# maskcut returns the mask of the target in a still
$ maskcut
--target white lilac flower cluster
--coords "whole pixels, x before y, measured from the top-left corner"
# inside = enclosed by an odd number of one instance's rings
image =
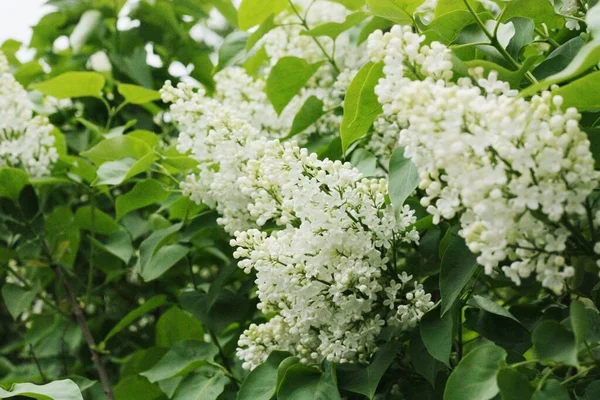
[[[342,33],[335,41],[327,37],[316,38],[299,34],[307,28],[301,25],[301,20],[291,8],[276,17],[275,22],[278,26],[265,34],[256,45],[255,49],[264,48],[268,61],[252,76],[243,68],[234,66],[225,68],[215,75],[216,90],[213,97],[238,112],[238,117],[250,123],[262,132],[267,132],[272,138],[282,138],[289,135],[295,116],[309,97],[314,96],[323,102],[323,108],[328,111],[318,121],[295,138],[299,142],[304,143],[310,135],[329,135],[337,132],[341,123],[341,117],[332,111],[342,105],[346,89],[357,71],[364,64],[367,54],[365,45],[355,46],[349,32]],[[310,63],[324,62],[307,83],[305,87],[296,95],[278,116],[265,93],[266,82],[272,68],[285,56],[300,57]],[[310,1],[294,0],[294,10],[300,14],[310,29],[328,22],[343,22],[351,12],[339,3],[323,0]],[[330,61],[335,59],[335,67]]]
[[[517,284],[534,273],[543,286],[557,292],[563,291],[565,279],[574,274],[566,251],[577,239],[579,222],[584,219],[586,197],[597,187],[599,175],[594,170],[594,163],[586,134],[579,127],[577,109],[562,109],[562,98],[546,91],[528,101],[515,96],[515,92],[493,72],[486,78],[481,70],[472,71],[472,78],[460,78],[456,84],[450,81],[452,75],[449,49],[438,43],[422,44],[424,37],[414,34],[410,29],[397,26],[388,33],[375,32],[369,39],[369,47],[373,61],[383,61],[385,75],[375,89],[387,118],[393,118],[400,128],[399,143],[420,172],[420,188],[425,192],[420,202],[434,218],[434,223],[460,215],[461,233],[487,274],[492,274],[501,266],[502,271]]]
[[[33,107],[26,91],[18,81],[9,73],[8,62],[5,56],[0,52],[0,167],[6,166],[22,168],[34,177],[48,175],[53,164],[58,158],[58,154],[54,144],[55,138],[51,133],[53,129],[46,118],[33,115]]]
[[[266,138],[250,124],[235,117],[235,113],[214,99],[206,98],[202,90],[195,92],[181,84],[175,89],[168,82],[162,90],[163,100],[173,103],[170,111],[180,127],[179,150],[190,154],[199,164],[198,173],[187,178],[183,188],[192,198],[216,208],[223,215],[219,222],[236,237],[232,242],[240,265],[247,273],[255,272],[258,287],[259,309],[275,316],[264,324],[251,326],[240,338],[238,353],[246,368],[251,369],[263,362],[272,350],[285,350],[297,355],[307,364],[325,359],[341,362],[367,362],[376,349],[376,339],[384,325],[412,328],[433,305],[431,297],[411,276],[396,273],[390,255],[397,253],[399,244],[418,242],[418,232],[408,227],[416,221],[412,211],[407,207],[396,212],[386,201],[387,181],[379,179],[365,179],[347,163],[320,159],[293,143],[284,143]],[[270,220],[280,228],[270,232],[259,229]]]

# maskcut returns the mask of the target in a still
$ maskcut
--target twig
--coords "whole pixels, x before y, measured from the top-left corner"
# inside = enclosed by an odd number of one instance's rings
[[[34,361],[35,365],[38,370],[41,379],[44,384],[48,382],[43,371],[38,359],[37,358],[34,351],[33,344],[29,344],[29,351],[30,355]]]
[[[108,400],[114,400],[114,395],[111,388],[109,379],[105,368],[101,361],[96,348],[96,344],[87,324],[87,322],[82,310],[74,295],[72,290],[63,273],[59,266],[55,265],[52,265],[52,269],[61,283],[64,289],[76,320],[88,345],[94,364],[96,368],[106,396]]]

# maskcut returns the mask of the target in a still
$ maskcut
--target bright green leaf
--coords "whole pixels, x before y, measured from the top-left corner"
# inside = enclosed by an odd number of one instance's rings
[[[70,379],[68,379],[55,381],[44,385],[38,385],[30,383],[21,383],[15,384],[8,392],[0,387],[0,398],[11,398],[17,396],[24,396],[42,400],[83,400],[79,387]]]
[[[339,23],[337,22],[330,22],[319,25],[307,31],[302,31],[300,35],[305,35],[314,37],[325,36],[335,40],[342,33],[356,26],[367,18],[368,14],[362,11],[358,11],[347,16],[344,22]]]
[[[286,106],[298,93],[306,84],[310,78],[314,75],[323,63],[319,62],[314,64],[310,64],[301,58],[295,57],[282,57],[272,69],[267,79],[266,86],[266,93],[276,112],[280,114]]]
[[[572,82],[553,91],[553,95],[558,95],[563,97],[563,107],[573,107],[577,108],[579,112],[600,110],[600,71],[596,71]]]
[[[243,0],[240,5],[238,11],[238,24],[240,29],[246,30],[260,24],[270,16],[272,15],[276,15],[289,5],[286,0],[272,0],[268,1],[260,0]]]
[[[319,120],[320,117],[324,115],[323,102],[315,96],[310,96],[304,103],[299,111],[294,118],[290,132],[288,136],[289,138],[303,131]]]
[[[102,74],[94,72],[66,72],[47,81],[32,85],[31,88],[39,91],[46,95],[55,97],[59,99],[64,99],[82,97],[93,97],[100,98],[102,90],[105,84],[105,79]]]
[[[19,169],[8,167],[2,167],[0,170],[0,198],[5,197],[15,201],[17,201],[21,192],[25,186],[30,182],[27,173],[24,171]]]
[[[143,104],[158,100],[162,99],[158,91],[151,90],[144,87],[130,84],[119,84],[117,88],[119,93],[124,97],[125,101],[132,104]]]
[[[421,0],[367,0],[370,9],[373,14],[379,17],[387,19],[396,23],[397,24],[405,24],[412,25],[413,21],[412,18],[412,14],[417,7],[424,2]]]
[[[158,181],[150,179],[139,182],[134,186],[132,190],[116,198],[116,209],[117,221],[130,212],[150,205],[163,202],[168,196],[168,191],[163,188],[162,184]]]
[[[381,112],[382,108],[375,93],[375,87],[382,76],[383,78],[383,63],[376,63],[368,62],[359,71],[349,86],[344,101],[344,113],[342,123],[340,130],[343,152],[345,153],[352,143],[366,135],[370,127]]]

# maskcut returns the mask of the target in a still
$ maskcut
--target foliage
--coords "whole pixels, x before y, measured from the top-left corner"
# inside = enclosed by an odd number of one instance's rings
[[[297,0],[287,1],[83,0],[48,0],[53,9],[34,26],[30,44],[7,40],[0,48],[0,276],[1,283],[0,324],[0,398],[228,400],[381,399],[596,399],[600,390],[600,314],[598,173],[600,120],[600,7],[595,0]],[[20,49],[28,48],[32,59],[22,63]]]

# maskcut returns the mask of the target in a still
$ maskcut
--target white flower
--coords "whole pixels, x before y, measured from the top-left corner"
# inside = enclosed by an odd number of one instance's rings
[[[389,33],[374,32],[368,44],[373,60],[383,60],[385,76],[375,89],[387,121],[393,121],[399,128],[399,144],[405,148],[405,153],[419,169],[420,187],[425,193],[420,202],[433,217],[434,223],[460,215],[461,235],[488,275],[502,267],[502,271],[517,284],[534,272],[542,285],[556,292],[563,290],[565,279],[571,276],[573,270],[565,253],[568,241],[585,219],[584,201],[597,185],[599,176],[595,170],[587,136],[578,126],[579,115],[575,109],[562,109],[562,98],[546,91],[528,101],[515,96],[516,92],[493,71],[485,78],[481,69],[471,71],[473,79],[463,78],[451,83],[451,64],[444,64],[449,50],[439,43],[420,45],[423,39],[407,28],[393,27]]]
[[[33,116],[33,107],[25,90],[8,71],[8,63],[4,55],[0,52],[0,167],[7,166],[21,168],[28,172],[31,176],[38,177],[50,174],[51,166],[58,160],[58,154],[54,144],[55,138],[51,133],[54,128],[45,117]]]
[[[396,211],[386,202],[387,182],[383,179],[363,179],[359,171],[340,161],[321,160],[293,142],[284,143],[266,138],[267,133],[236,117],[236,112],[215,99],[207,98],[202,90],[195,92],[183,84],[174,89],[168,82],[162,90],[163,99],[171,103],[171,114],[181,129],[179,148],[199,163],[198,172],[188,177],[182,186],[185,194],[218,210],[222,216],[218,221],[236,238],[230,243],[236,247],[234,256],[240,260],[238,264],[246,273],[255,272],[260,311],[276,315],[266,323],[251,326],[239,340],[238,356],[244,361],[244,368],[252,368],[264,361],[271,351],[283,349],[299,356],[302,362],[317,363],[324,359],[337,362],[367,362],[376,349],[376,339],[385,323],[410,329],[433,304],[418,282],[409,288],[407,274],[399,275],[390,257],[400,243],[418,243],[418,231],[408,228],[417,220],[408,206]],[[280,227],[273,231],[260,231],[267,222],[273,222]],[[389,297],[389,286],[396,289],[393,299]]]

